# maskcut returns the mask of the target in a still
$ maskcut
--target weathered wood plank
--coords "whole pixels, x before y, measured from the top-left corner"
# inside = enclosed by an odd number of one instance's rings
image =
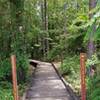
[[[70,95],[66,89],[66,88],[63,83],[60,79],[52,65],[49,63],[42,62],[38,62],[38,67],[37,65],[36,73],[32,80],[32,84],[29,90],[27,91],[26,100],[72,100]]]

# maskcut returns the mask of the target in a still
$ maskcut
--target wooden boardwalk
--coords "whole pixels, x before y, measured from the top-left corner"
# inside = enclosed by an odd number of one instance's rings
[[[39,63],[36,70],[34,77],[33,76],[31,86],[28,90],[26,96],[26,100],[73,100],[69,93],[66,89],[66,88],[61,80],[57,74],[55,70],[51,64],[49,63],[37,62]]]

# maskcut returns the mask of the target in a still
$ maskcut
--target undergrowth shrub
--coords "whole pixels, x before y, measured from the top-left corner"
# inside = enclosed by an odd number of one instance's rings
[[[28,60],[26,56],[21,54],[17,54],[17,75],[18,83],[25,83],[23,82],[27,81],[28,75],[28,70],[29,64]]]
[[[80,67],[79,56],[75,55],[77,56],[67,55],[63,62],[63,63],[60,68],[60,71],[63,76],[68,83],[71,84],[72,87],[75,93],[76,92],[79,96],[80,94]]]
[[[61,49],[58,45],[52,49],[48,54],[47,60],[50,61],[52,61],[56,59],[57,60],[58,60],[61,52]]]
[[[17,55],[16,59],[17,57],[17,75],[18,83],[22,83],[26,81],[28,77],[28,69],[29,65],[27,57],[24,55],[20,55],[22,54],[18,55]],[[11,71],[12,73],[11,63],[10,58],[7,58],[5,59],[4,60],[0,62],[0,81],[7,81],[11,82],[12,78],[11,74],[12,75]]]
[[[0,100],[14,100],[12,92],[12,72],[11,74],[12,70],[10,57],[8,58],[7,58],[0,62]],[[16,61],[17,59],[17,77],[19,89],[21,93],[19,94],[22,94],[24,90],[24,85],[27,80],[29,75],[28,70],[29,65],[28,60],[26,56],[21,54],[19,56],[17,53],[16,59],[17,57]]]
[[[12,84],[10,82],[6,81],[0,81],[0,100],[14,100],[13,96],[12,92],[13,94],[12,89]]]
[[[6,59],[0,62],[0,81],[4,80],[2,81],[7,80],[11,79],[10,75],[11,77],[11,68],[10,59],[6,58]]]
[[[64,60],[62,66],[61,64],[61,69],[60,69],[62,74],[66,74],[64,75],[68,74],[66,75],[70,74],[73,74],[77,72],[78,69],[79,71],[79,58],[80,57],[76,56],[71,57],[73,56],[67,56]]]
[[[94,76],[94,78],[88,78],[87,85],[88,88],[87,93],[87,100],[100,100],[100,77],[98,76]]]
[[[6,89],[0,88],[0,100],[14,100],[12,93],[12,90],[10,89]]]
[[[95,63],[94,66],[96,64],[95,68],[96,66],[96,70],[94,76],[90,77],[92,76],[88,77],[87,78],[87,100],[100,100],[100,70],[97,69],[100,69],[100,60],[99,62],[100,58],[98,61],[98,64]],[[93,62],[93,61],[92,60],[92,62]]]

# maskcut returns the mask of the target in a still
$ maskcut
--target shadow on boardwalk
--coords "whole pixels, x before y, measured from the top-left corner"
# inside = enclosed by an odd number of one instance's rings
[[[25,100],[74,100],[71,96],[69,92],[67,91],[65,86],[59,77],[54,68],[52,65],[53,64],[42,62],[37,62],[38,64],[35,74],[35,75],[36,76],[32,77],[32,81],[31,86],[28,90],[26,94]]]

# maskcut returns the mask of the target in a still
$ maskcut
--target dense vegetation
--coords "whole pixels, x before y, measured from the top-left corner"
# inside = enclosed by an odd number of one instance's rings
[[[18,84],[23,86],[23,83],[27,82],[30,73],[29,72],[29,67],[28,60],[29,58],[36,59],[44,61],[60,61],[61,63],[61,67],[60,69],[61,73],[65,78],[68,82],[76,86],[73,86],[76,92],[79,92],[80,86],[80,80],[79,82],[80,76],[80,69],[79,56],[80,52],[84,52],[88,54],[87,61],[87,69],[90,69],[92,65],[95,65],[96,69],[96,74],[92,77],[88,75],[87,76],[87,100],[99,100],[100,98],[100,89],[99,91],[100,83],[100,76],[99,78],[100,72],[100,18],[100,1],[98,0],[0,0],[0,100],[6,100],[6,98],[9,100],[13,100],[12,91],[12,85],[10,57],[13,54],[15,54],[17,58],[17,72]],[[95,6],[90,6],[95,3]],[[88,45],[90,44],[91,46]]]

